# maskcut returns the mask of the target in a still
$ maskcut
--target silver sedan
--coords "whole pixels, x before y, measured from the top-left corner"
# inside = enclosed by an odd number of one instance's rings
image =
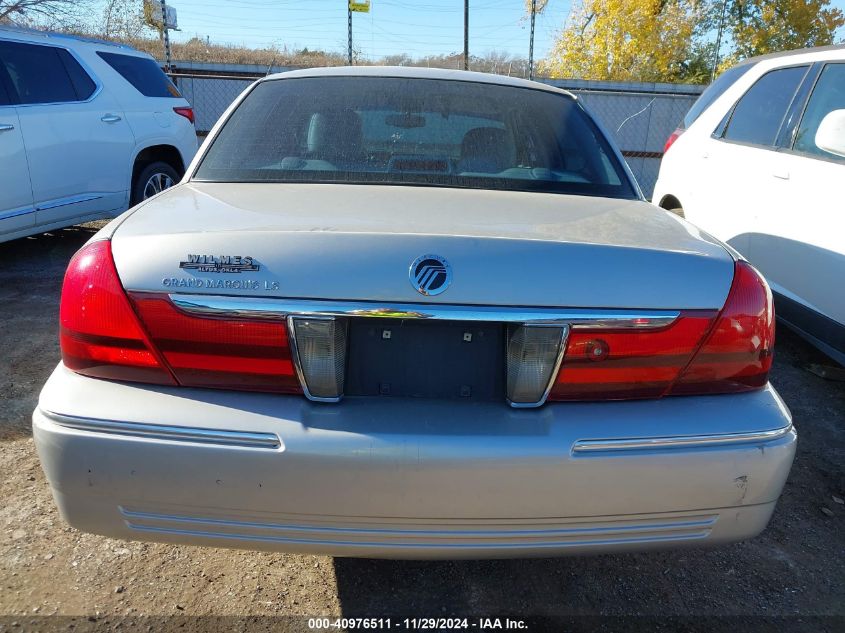
[[[250,87],[215,126],[181,183],[113,220],[74,256],[66,273],[60,310],[62,360],[45,386],[33,418],[37,448],[63,517],[80,530],[121,538],[351,556],[411,558],[463,558],[539,556],[726,543],[755,536],[767,525],[788,474],[797,443],[789,412],[768,381],[775,339],[771,292],[763,278],[735,252],[676,216],[646,203],[618,150],[573,95],[550,86],[476,73],[394,68],[342,68],[299,71],[268,77]]]

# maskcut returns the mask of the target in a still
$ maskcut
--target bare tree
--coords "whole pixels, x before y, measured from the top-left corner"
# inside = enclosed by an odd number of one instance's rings
[[[0,23],[13,23],[53,27],[58,26],[67,26],[78,22],[86,4],[88,4],[87,0],[0,0]]]
[[[110,38],[122,38],[129,39],[143,36],[148,28],[144,22],[144,15],[141,3],[136,0],[107,0],[103,12],[102,23],[98,29],[103,37]]]

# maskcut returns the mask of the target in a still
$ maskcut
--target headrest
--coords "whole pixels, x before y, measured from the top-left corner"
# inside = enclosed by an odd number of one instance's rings
[[[337,157],[352,158],[358,156],[362,150],[362,126],[360,117],[354,111],[346,109],[338,111],[317,112],[312,115],[309,125],[307,136],[307,150],[311,156],[323,158],[330,160]]]
[[[474,128],[466,133],[462,141],[459,168],[460,172],[474,172],[497,173],[515,165],[515,146],[509,133],[503,129],[490,127]]]

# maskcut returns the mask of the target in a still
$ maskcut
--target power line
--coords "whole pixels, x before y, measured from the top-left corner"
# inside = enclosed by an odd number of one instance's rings
[[[462,42],[464,58],[469,61],[469,39],[481,50],[499,50],[510,55],[514,54],[513,43],[530,36],[528,53],[533,60],[537,47],[542,55],[553,36],[553,24],[558,25],[569,8],[570,1],[551,0],[542,14],[536,15],[530,32],[524,16],[523,3],[519,0],[473,0],[462,8],[456,0],[440,3],[433,0],[418,4],[408,0],[377,0],[376,7],[386,9],[378,15],[370,14],[370,20],[356,20],[354,25],[360,41],[354,43],[362,50],[390,54],[402,53],[435,55],[459,53]],[[338,0],[328,3],[303,3],[299,0],[230,0],[226,2],[211,0],[202,3],[201,9],[192,4],[192,0],[181,0],[188,3],[180,11],[183,24],[190,25],[190,30],[203,30],[221,42],[242,42],[234,45],[248,46],[250,42],[268,45],[318,46],[327,50],[336,50],[344,39],[348,54],[349,42],[343,31],[343,11],[349,9]],[[473,19],[470,26],[468,10],[475,14],[494,11],[502,14],[504,20],[493,16]],[[463,10],[466,15],[459,17],[455,14]],[[459,29],[464,26],[463,42]],[[177,35],[177,39],[184,40],[186,35]]]

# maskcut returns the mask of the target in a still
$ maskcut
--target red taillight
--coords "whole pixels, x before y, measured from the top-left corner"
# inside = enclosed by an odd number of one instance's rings
[[[222,388],[283,393],[302,393],[292,360],[284,321],[271,321],[206,318],[189,315],[176,308],[166,295],[143,293],[131,293],[133,303],[157,350],[161,353],[181,386]]]
[[[671,395],[742,392],[760,388],[766,385],[772,363],[775,332],[774,308],[771,291],[762,276],[748,263],[740,261],[736,263],[734,280],[726,303],[713,329],[690,364],[670,391]]]
[[[548,400],[599,400],[660,397],[664,395],[681,395],[731,393],[753,390],[765,386],[771,365],[774,340],[774,316],[771,292],[762,277],[746,262],[736,262],[733,282],[726,303],[720,312],[683,312],[673,324],[660,330],[626,331],[572,330],[561,368]]]
[[[284,393],[302,393],[291,358],[285,322],[274,322],[202,318],[188,315],[178,310],[165,295],[134,293],[130,301],[121,284],[113,261],[110,241],[91,242],[73,257],[65,274],[60,311],[60,341],[64,365],[73,371],[90,376],[115,380],[174,385],[238,389]]]
[[[193,124],[195,120],[194,112],[192,107],[174,107],[173,110],[176,113],[186,118]]]
[[[670,148],[674,143],[682,134],[685,130],[682,128],[676,128],[670,135],[665,143],[663,151],[664,155],[667,153]]]
[[[548,400],[596,400],[642,398],[656,398],[662,396],[677,378],[678,374],[687,366],[693,353],[713,323],[716,312],[685,312],[668,327],[658,330],[618,330],[614,331],[574,329],[570,335],[562,366]]]
[[[81,249],[71,260],[64,278],[60,310],[60,343],[64,365],[78,373],[101,378],[162,384],[175,384],[174,380],[150,344],[123,290],[113,262],[110,241],[94,241]]]
[[[69,369],[93,377],[160,384],[290,393],[302,393],[291,356],[285,321],[201,317],[181,312],[165,294],[124,292],[113,261],[109,240],[90,242],[72,258],[64,279],[60,312],[60,339],[63,361]],[[765,387],[771,366],[775,323],[771,290],[756,270],[746,262],[737,262],[729,294],[722,311],[684,311],[671,325],[658,329],[573,329],[568,339],[563,362],[548,399],[552,401],[654,398],[669,395],[736,393]]]

